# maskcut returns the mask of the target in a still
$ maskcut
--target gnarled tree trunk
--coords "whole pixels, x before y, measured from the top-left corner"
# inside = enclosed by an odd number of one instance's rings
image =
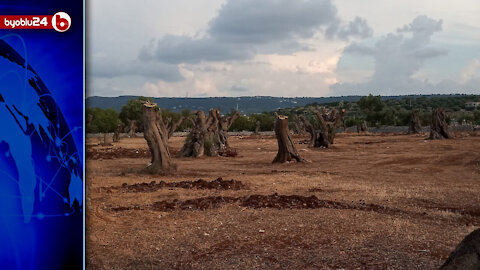
[[[329,144],[333,144],[336,133],[336,130],[339,126],[342,121],[345,111],[346,110],[342,110],[340,113],[337,109],[333,109],[329,111],[323,109],[323,113],[321,115],[318,111],[314,111],[319,121],[322,133],[327,137]]]
[[[409,129],[408,133],[411,134],[417,134],[421,133],[422,129],[422,128],[420,120],[418,113],[418,111],[413,111],[411,115],[411,118],[409,124]]]
[[[123,128],[123,125],[122,124],[118,124],[113,136],[113,142],[119,142],[120,140],[120,134]]]
[[[329,142],[326,135],[325,137],[325,123],[323,123],[323,127],[321,123],[320,124],[322,127],[320,130],[316,130],[313,125],[309,122],[305,116],[301,115],[299,117],[301,121],[302,121],[306,131],[310,134],[310,141],[308,145],[310,147],[328,147],[329,143]]]
[[[367,122],[364,120],[363,120],[359,123],[357,123],[357,133],[365,132],[369,131],[368,130]]]
[[[113,138],[109,133],[104,133],[103,143],[100,145],[105,146],[112,146]]]
[[[168,133],[161,116],[157,111],[158,107],[156,103],[145,102],[143,106],[144,137],[147,143],[152,156],[151,163],[147,168],[147,170],[153,173],[162,173],[172,171],[176,169],[176,167],[171,158],[168,147]]]
[[[130,138],[134,138],[136,137],[137,125],[137,121],[135,120],[130,120],[129,125],[128,134]]]
[[[306,132],[310,134],[310,140],[308,146],[309,147],[314,147],[317,138],[317,134],[315,129],[313,126],[307,119],[304,115],[300,115],[299,117],[300,121],[302,121],[305,128]]]
[[[344,111],[340,112],[335,109],[329,111],[325,110],[321,113],[315,109],[314,111],[319,123],[319,129],[315,130],[312,124],[307,120],[305,116],[301,115],[300,120],[302,121],[306,131],[310,134],[310,140],[309,147],[323,147],[328,148],[330,144],[333,144],[336,133],[336,130],[342,121]]]
[[[254,134],[257,135],[259,134],[260,128],[260,123],[261,125],[260,121],[256,121],[255,131]]]
[[[164,123],[167,128],[168,134],[168,138],[170,138],[176,130],[181,123],[183,122],[184,118],[184,116],[182,116],[175,122],[173,122],[172,119],[168,118],[169,119],[165,119],[165,123]]]
[[[429,139],[444,139],[452,138],[452,136],[450,132],[449,133],[448,125],[446,121],[446,112],[445,110],[441,108],[437,108],[432,114],[432,121],[430,129],[430,134]]]
[[[219,109],[210,109],[208,119],[203,111],[198,111],[195,113],[197,117],[195,121],[193,121],[193,129],[187,137],[186,141],[179,154],[180,157],[199,157],[205,155],[209,156],[226,155],[229,149],[228,140],[228,130],[236,119],[240,116],[238,111],[234,115],[227,117],[221,116]]]
[[[276,119],[275,126],[275,134],[277,139],[278,145],[278,153],[272,163],[283,163],[294,160],[298,162],[303,162],[305,159],[301,158],[296,149],[293,142],[290,137],[288,126],[288,116],[279,115],[275,114]]]
[[[240,114],[237,110],[233,115],[228,117],[224,117],[220,115],[220,111],[218,108],[216,111],[217,118],[219,123],[219,127],[218,131],[220,140],[219,149],[219,153],[222,155],[226,153],[229,148],[228,141],[228,131],[235,120],[239,118]]]

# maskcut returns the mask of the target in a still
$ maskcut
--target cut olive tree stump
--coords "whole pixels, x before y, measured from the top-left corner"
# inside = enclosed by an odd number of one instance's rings
[[[261,124],[260,121],[256,121],[255,131],[254,134],[257,135],[259,134]]]
[[[440,270],[476,270],[480,269],[480,229],[477,229],[464,238],[462,241],[450,255],[443,265],[440,268]]]
[[[344,117],[345,111],[343,108],[340,113],[337,109],[333,109],[329,110],[323,109],[323,111],[321,115],[320,112],[316,110],[314,112],[318,119],[320,124],[321,129],[324,133],[328,140],[329,144],[333,144],[336,133],[336,129],[338,128]]]
[[[168,147],[168,131],[165,126],[158,108],[157,104],[148,102],[143,103],[143,115],[144,133],[144,137],[147,142],[152,157],[151,164],[147,167],[147,171],[154,173],[165,173],[175,171],[176,167],[171,158]]]
[[[179,126],[180,126],[184,119],[184,116],[182,116],[175,122],[173,122],[171,118],[167,118],[164,123],[167,128],[168,132],[168,138],[172,138],[171,137],[178,127]]]
[[[364,120],[358,123],[357,124],[357,133],[361,133],[369,131],[368,130],[367,122]]]
[[[113,136],[113,142],[119,142],[120,140],[120,135],[123,129],[123,125],[122,124],[118,124]]]
[[[409,124],[409,129],[408,133],[411,134],[418,134],[422,132],[422,128],[420,120],[418,111],[413,111],[411,115],[410,121]]]
[[[445,110],[441,108],[437,108],[432,114],[432,121],[430,129],[430,134],[429,139],[446,139],[451,138],[453,137],[449,131],[448,125],[446,121],[446,112]]]
[[[329,143],[327,136],[325,134],[326,129],[324,125],[322,126],[320,130],[316,130],[312,124],[307,119],[304,115],[300,115],[299,117],[300,121],[302,121],[305,128],[306,132],[310,134],[310,140],[308,146],[311,147],[328,147]]]
[[[109,133],[104,133],[103,143],[102,141],[101,145],[104,146],[112,146],[113,138]]]
[[[293,142],[290,137],[290,133],[288,127],[288,118],[287,116],[275,114],[276,119],[275,126],[275,134],[277,139],[278,145],[278,152],[275,158],[272,163],[283,163],[288,162],[294,160],[298,162],[303,162],[304,160],[298,153]]]
[[[136,137],[137,125],[137,121],[135,120],[130,120],[129,124],[128,133],[128,134],[130,138],[134,138]]]
[[[314,113],[318,119],[318,123],[320,128],[316,130],[313,125],[309,122],[305,116],[301,115],[299,118],[303,125],[306,131],[310,134],[310,138],[309,147],[323,147],[328,148],[330,144],[333,144],[337,129],[342,121],[343,117],[345,111],[340,112],[335,109],[330,110],[323,110],[322,114],[318,110],[314,110]]]
[[[226,117],[221,115],[219,109],[210,109],[208,119],[203,111],[199,111],[195,112],[197,118],[193,122],[193,127],[191,132],[187,136],[186,141],[179,154],[180,157],[200,157],[204,155],[210,156],[227,155],[231,150],[228,143],[228,130],[234,122],[240,115],[238,111],[230,116]]]

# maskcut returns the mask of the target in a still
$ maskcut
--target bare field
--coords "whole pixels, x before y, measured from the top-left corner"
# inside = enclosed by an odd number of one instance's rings
[[[124,139],[110,147],[96,146],[97,139],[89,139],[87,143],[87,269],[434,269],[439,267],[458,243],[469,233],[480,226],[480,136],[461,136],[452,140],[425,141],[426,135],[371,135],[339,134],[334,145],[328,149],[312,149],[303,144],[295,144],[301,155],[310,162],[305,163],[271,164],[277,149],[276,139],[271,136],[230,137],[229,142],[239,153],[238,157],[192,158],[175,159],[179,171],[173,175],[158,176],[139,173],[151,161],[144,138]],[[182,147],[184,137],[172,137],[170,141],[171,152],[176,153]],[[308,137],[294,137],[295,142],[301,142]]]

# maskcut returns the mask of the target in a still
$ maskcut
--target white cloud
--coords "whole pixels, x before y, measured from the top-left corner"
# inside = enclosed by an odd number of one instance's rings
[[[375,68],[372,77],[367,82],[361,83],[337,83],[331,87],[334,95],[353,94],[366,94],[370,93],[391,95],[401,93],[423,93],[435,91],[439,91],[437,86],[431,84],[426,81],[422,81],[415,78],[415,76],[427,60],[447,54],[446,51],[430,46],[432,36],[437,32],[442,31],[442,20],[435,20],[423,15],[418,15],[411,23],[400,28],[395,32],[390,33],[381,38],[376,42],[374,47],[370,47],[360,44],[354,43],[346,47],[345,53],[356,53],[374,57],[375,63]]]
[[[478,59],[474,59],[461,71],[460,78],[460,82],[463,83],[467,83],[470,81],[475,80],[480,78],[480,60]],[[478,85],[478,88],[480,88],[480,85]]]

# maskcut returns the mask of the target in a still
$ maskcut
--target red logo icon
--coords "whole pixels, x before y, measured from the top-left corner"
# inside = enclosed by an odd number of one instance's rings
[[[71,24],[71,19],[69,15],[67,13],[63,12],[57,12],[52,18],[52,25],[55,30],[59,32],[64,32],[68,30],[70,28]]]

